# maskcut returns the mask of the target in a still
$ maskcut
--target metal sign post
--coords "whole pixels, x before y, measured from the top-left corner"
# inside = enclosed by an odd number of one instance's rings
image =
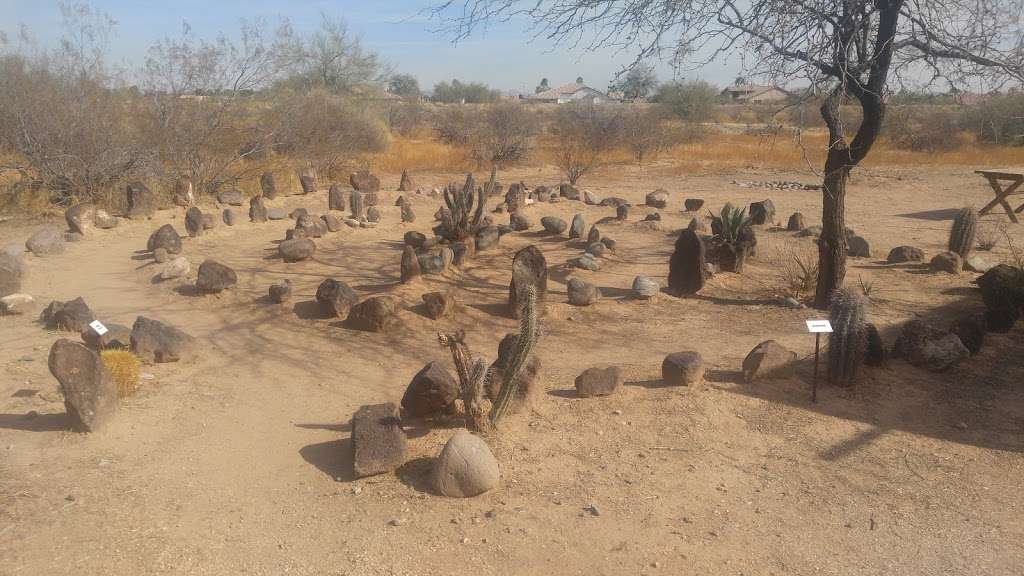
[[[817,402],[818,375],[819,371],[820,337],[822,333],[832,333],[833,330],[829,320],[806,320],[808,332],[815,334],[815,351],[814,374],[812,384],[812,402]]]

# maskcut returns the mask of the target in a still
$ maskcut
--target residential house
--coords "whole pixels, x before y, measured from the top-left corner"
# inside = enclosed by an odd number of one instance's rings
[[[595,103],[611,102],[613,99],[606,94],[589,87],[584,84],[574,82],[554,88],[529,96],[528,99],[534,102],[563,104],[572,102],[587,101]]]
[[[731,102],[754,103],[767,103],[780,102],[789,98],[791,94],[779,87],[749,84],[735,84],[725,88],[720,94]]]

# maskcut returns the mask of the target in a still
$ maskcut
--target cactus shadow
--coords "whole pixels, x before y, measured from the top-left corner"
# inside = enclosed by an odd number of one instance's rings
[[[489,315],[501,318],[511,318],[512,316],[509,312],[508,305],[505,303],[495,303],[479,304],[474,303],[470,304],[466,304],[467,307],[474,308],[483,312]]]
[[[353,465],[354,461],[353,446],[350,438],[344,438],[305,446],[299,450],[299,454],[304,460],[335,480],[339,482],[351,482],[355,480]]]
[[[960,209],[955,208],[948,209],[942,209],[901,214],[895,215],[898,217],[912,219],[935,221],[954,220]]]

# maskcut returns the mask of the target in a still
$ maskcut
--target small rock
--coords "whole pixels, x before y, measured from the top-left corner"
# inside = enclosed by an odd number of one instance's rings
[[[646,195],[645,202],[645,206],[656,208],[666,208],[668,204],[669,198],[668,192],[662,189],[658,189]]]
[[[81,333],[81,337],[84,343],[93,350],[116,349],[129,349],[131,345],[131,328],[120,324],[112,323],[107,323],[103,325],[108,329],[103,335],[98,334],[91,326],[87,326]]]
[[[197,237],[202,235],[204,230],[205,230],[203,222],[203,214],[199,208],[195,206],[191,206],[186,212],[184,220],[186,231],[189,237]]]
[[[274,221],[284,220],[288,217],[286,210],[282,207],[267,207],[266,212],[267,219]]]
[[[532,221],[521,211],[517,211],[510,214],[509,220],[509,224],[514,231],[525,231],[532,227]]]
[[[34,299],[31,295],[20,293],[13,293],[0,297],[0,314],[9,315],[13,315],[22,314],[30,305],[34,303]]]
[[[951,274],[959,274],[963,267],[961,256],[955,252],[947,251],[936,255],[930,260],[929,269],[933,272],[943,272]]]
[[[653,212],[655,213],[651,213],[647,214],[644,218],[644,221],[661,221],[661,214],[657,212]]]
[[[689,198],[684,200],[684,207],[685,211],[690,212],[694,212],[699,210],[703,207],[704,203],[704,199],[693,198]]]
[[[560,234],[565,231],[568,225],[563,219],[553,216],[546,216],[541,218],[541,224],[548,233],[555,234]]]
[[[763,379],[786,376],[790,373],[797,358],[797,354],[789,350],[774,340],[768,340],[757,345],[745,358],[742,365],[744,380],[748,383]]]
[[[665,384],[669,386],[690,386],[698,383],[703,379],[704,369],[702,357],[697,351],[683,351],[670,354],[662,361],[662,377]]]
[[[224,204],[232,206],[242,206],[244,199],[243,194],[238,190],[233,189],[224,191],[217,194],[217,199],[220,204]]]
[[[286,302],[290,299],[292,292],[292,284],[289,279],[285,279],[281,282],[270,286],[268,290],[268,295],[271,302],[279,304]]]
[[[375,206],[370,206],[366,211],[366,218],[368,222],[372,223],[376,223],[380,222],[381,218],[381,213],[379,209]]]
[[[775,208],[773,202],[769,199],[751,203],[748,210],[748,214],[753,225],[763,225],[770,224],[774,221],[775,213]]]
[[[234,226],[238,220],[237,214],[233,209],[227,208],[222,211],[222,220],[226,226]]]
[[[399,322],[398,311],[400,303],[395,296],[386,295],[384,296],[373,296],[351,307],[346,321],[352,328],[372,332],[383,332],[388,330]]]
[[[583,193],[584,203],[588,205],[596,205],[600,203],[600,199],[594,193],[589,190],[584,190]]]
[[[95,315],[86,303],[82,297],[66,302],[52,301],[40,315],[40,322],[48,329],[52,329],[80,333],[95,319]]]
[[[615,392],[624,382],[624,377],[620,368],[616,366],[602,368],[596,367],[585,370],[575,380],[576,393],[581,397],[607,396]]]
[[[209,293],[217,293],[237,285],[237,276],[234,270],[221,262],[211,259],[206,259],[199,267],[197,272],[196,287],[200,292]]]
[[[319,285],[316,294],[316,299],[325,315],[332,317],[338,317],[347,318],[351,310],[358,302],[358,294],[344,282],[328,278]]]
[[[90,203],[82,203],[68,208],[65,212],[65,219],[69,229],[73,232],[83,235],[95,224],[96,207]]]
[[[585,253],[584,255],[572,261],[573,266],[583,269],[593,271],[599,271],[599,264],[595,257],[590,253]]]
[[[117,227],[120,221],[116,217],[101,209],[97,209],[95,214],[94,221],[97,228],[102,229],[111,229]]]
[[[489,226],[479,229],[475,235],[476,249],[479,251],[488,249],[497,246],[501,236],[498,228],[493,226]]]
[[[602,295],[600,290],[597,286],[576,278],[571,278],[567,284],[568,300],[570,304],[578,306],[588,306],[601,299]]]
[[[167,262],[161,272],[160,277],[162,280],[166,280],[184,277],[190,273],[190,263],[186,257],[180,256]]]
[[[910,246],[899,246],[891,249],[887,257],[887,263],[892,264],[914,262],[922,262],[924,259],[924,252],[918,248]]]
[[[316,250],[316,244],[310,238],[299,238],[282,241],[278,246],[278,250],[284,262],[292,263],[301,261],[312,257]]]
[[[660,284],[655,280],[645,276],[637,276],[633,279],[632,288],[635,296],[640,299],[649,299],[657,295],[660,291]]]
[[[869,243],[862,236],[853,235],[848,238],[848,257],[862,257],[867,258],[871,257],[871,252]]]
[[[984,273],[992,269],[995,265],[986,260],[984,257],[977,255],[971,255],[963,263],[964,269],[974,272],[980,273]]]
[[[194,351],[195,342],[193,338],[176,327],[141,316],[138,316],[134,324],[130,338],[132,351],[144,361],[158,363],[175,362]]]
[[[26,248],[36,256],[45,256],[62,253],[65,248],[65,237],[62,230],[55,226],[47,226],[34,233],[26,242]]]
[[[802,230],[806,227],[805,218],[802,213],[797,212],[791,215],[788,220],[787,225],[787,231],[798,232]]]
[[[169,254],[177,254],[181,252],[182,245],[180,236],[171,224],[165,224],[155,231],[149,238],[147,242],[147,249],[153,251],[162,248]]]
[[[453,295],[445,292],[430,292],[422,295],[426,310],[429,317],[435,320],[450,316],[455,308],[456,301]]]

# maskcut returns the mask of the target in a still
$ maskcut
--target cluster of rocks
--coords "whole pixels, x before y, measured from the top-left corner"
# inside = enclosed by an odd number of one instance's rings
[[[930,271],[954,274],[960,274],[962,270],[966,270],[979,273],[984,273],[995,267],[980,255],[969,255],[967,259],[963,259],[958,253],[951,251],[943,251],[933,256],[927,264]],[[915,264],[925,262],[926,256],[923,250],[912,246],[897,246],[890,251],[886,259],[887,264],[904,264],[911,263]]]
[[[740,181],[734,180],[730,183],[734,185],[745,188],[754,188],[778,190],[821,190],[821,184],[807,184],[790,181]]]

